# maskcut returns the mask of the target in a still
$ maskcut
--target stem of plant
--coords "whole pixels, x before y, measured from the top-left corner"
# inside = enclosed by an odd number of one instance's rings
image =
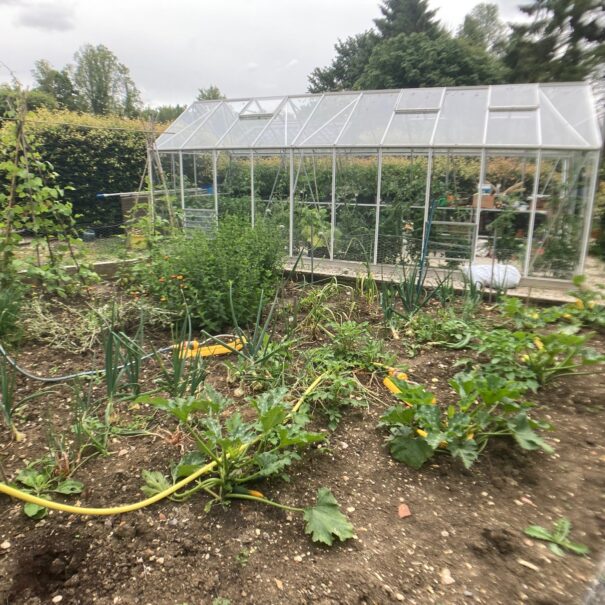
[[[234,494],[232,493],[225,496],[226,498],[231,499],[238,499],[255,501],[270,505],[284,510],[301,513],[304,513],[304,509],[285,505],[266,499],[244,494]]]

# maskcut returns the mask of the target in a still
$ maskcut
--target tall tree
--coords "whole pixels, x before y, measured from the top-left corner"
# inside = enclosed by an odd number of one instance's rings
[[[35,90],[45,93],[53,97],[60,108],[75,110],[79,108],[78,99],[71,76],[69,68],[66,67],[59,71],[52,66],[48,61],[42,59],[35,62],[35,66],[32,73],[36,82]]]
[[[336,55],[331,64],[324,68],[315,68],[309,76],[309,91],[315,93],[330,91],[347,90],[353,89],[357,81],[363,72],[375,46],[379,39],[374,30],[368,30],[360,34],[346,38],[344,41],[339,40],[335,45]]]
[[[374,20],[375,25],[383,38],[387,38],[402,34],[422,33],[432,37],[436,37],[442,34],[443,30],[435,16],[438,11],[429,9],[428,0],[384,0],[379,7],[383,17]]]
[[[499,60],[481,49],[470,45],[462,40],[445,36],[434,39],[424,34],[400,34],[377,45],[362,76],[357,83],[359,87],[376,89],[410,87],[475,85],[503,82],[506,77],[505,68]]]
[[[458,31],[458,37],[463,39],[474,45],[490,52],[501,52],[506,38],[506,25],[502,22],[500,18],[498,5],[489,3],[480,3],[473,8],[470,13],[466,15],[464,20]]]
[[[27,110],[34,110],[42,108],[53,110],[57,108],[57,103],[54,97],[46,92],[35,89],[33,90],[21,90],[14,86],[7,84],[0,84],[0,118],[9,112],[15,110],[19,101],[20,96],[24,97]]]
[[[75,55],[74,82],[77,92],[82,101],[85,110],[95,114],[116,114],[131,117],[137,115],[140,104],[140,94],[130,75],[128,68],[119,62],[115,54],[103,45],[94,46],[87,44],[80,49]]]
[[[573,81],[585,79],[590,76],[598,65],[605,61],[605,3],[601,0],[535,0],[532,4],[520,6],[521,11],[532,20],[528,23],[516,24],[512,26],[513,32],[507,47],[505,61],[511,69],[512,78],[514,82],[541,81]]]
[[[147,119],[151,118],[156,122],[160,123],[160,124],[173,121],[177,118],[187,109],[187,105],[162,105],[155,107],[148,107],[141,111],[141,117]]]
[[[214,85],[210,85],[209,87],[205,88],[199,88],[198,93],[196,100],[200,101],[207,100],[218,100],[225,99],[225,97],[218,87]]]

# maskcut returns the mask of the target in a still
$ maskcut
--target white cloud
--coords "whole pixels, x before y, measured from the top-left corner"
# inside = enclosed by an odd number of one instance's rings
[[[22,3],[16,18],[16,24],[47,31],[66,31],[74,28],[74,7],[69,5],[38,3]]]

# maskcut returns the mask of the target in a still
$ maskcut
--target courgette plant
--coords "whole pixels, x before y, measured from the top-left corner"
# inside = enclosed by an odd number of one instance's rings
[[[554,450],[536,433],[536,429],[548,429],[549,425],[531,418],[528,413],[533,404],[522,400],[523,386],[512,383],[498,376],[459,373],[449,382],[459,398],[458,402],[443,409],[438,406],[434,394],[421,385],[412,385],[405,381],[392,377],[399,389],[397,397],[402,403],[392,407],[381,417],[380,425],[389,428],[390,435],[387,441],[391,455],[397,460],[417,469],[437,454],[444,453],[460,459],[466,468],[471,468],[492,437],[511,436],[521,448],[527,450],[541,449],[550,454]]]
[[[176,501],[182,501],[201,491],[210,496],[205,508],[208,512],[213,505],[236,499],[252,500],[302,514],[306,522],[305,530],[316,541],[331,545],[335,536],[343,541],[353,536],[353,529],[347,518],[341,513],[334,497],[327,488],[318,489],[316,506],[304,508],[290,506],[273,501],[248,486],[269,477],[287,477],[286,470],[293,462],[301,459],[298,450],[324,440],[324,434],[309,432],[305,428],[309,421],[308,408],[300,400],[294,407],[286,400],[287,390],[282,388],[272,390],[248,401],[255,417],[247,421],[239,411],[231,411],[235,403],[207,386],[197,396],[171,399],[149,396],[140,397],[138,401],[150,404],[173,415],[195,443],[196,449],[171,466],[169,478],[159,471],[143,471],[144,485],[141,490],[148,496],[156,495],[210,462],[211,467],[207,476],[202,476],[188,490],[176,492],[171,498]]]

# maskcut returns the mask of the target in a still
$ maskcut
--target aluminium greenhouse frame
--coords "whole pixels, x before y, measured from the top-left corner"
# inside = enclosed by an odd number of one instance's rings
[[[382,253],[381,214],[390,211],[388,196],[399,199],[411,181],[390,179],[385,193],[384,163],[388,161],[391,175],[398,162],[406,169],[416,161],[418,172],[425,171],[423,193],[415,193],[407,207],[416,212],[409,224],[395,225],[397,246],[405,240],[404,227],[414,231],[419,249],[438,250],[447,261],[448,247],[458,246],[458,261],[477,261],[479,244],[496,247],[496,235],[485,226],[503,211],[493,201],[515,199],[511,230],[517,229],[516,262],[523,277],[551,278],[535,268],[548,253],[570,256],[554,276],[568,278],[583,270],[587,254],[602,141],[593,94],[589,83],[533,84],[348,92],[194,102],[156,141],[156,147],[183,213],[195,213],[201,190],[199,180],[205,181],[201,212],[216,220],[221,210],[221,192],[229,190],[225,182],[233,163],[240,164],[238,178],[247,181],[236,196],[249,198],[249,214],[254,225],[260,199],[254,167],[261,168],[264,158],[280,158],[279,171],[287,171],[287,239],[290,258],[299,251],[296,217],[302,203],[325,209],[325,223],[329,222],[329,237],[325,234],[325,257],[332,261],[349,260],[339,250],[335,243],[348,237],[339,230],[338,213],[343,204],[355,209],[368,208],[367,216],[361,213],[357,220],[366,225],[367,262],[374,264],[396,264],[401,259]],[[348,173],[342,162],[360,163],[375,182],[371,188],[372,203],[344,202],[337,179]],[[486,187],[498,162],[523,170],[516,196],[505,191],[492,196]],[[301,194],[300,175],[321,161],[331,173],[320,196],[317,180],[310,186],[313,202],[305,201],[308,193]],[[456,172],[449,165],[458,163],[466,172],[466,190],[450,194],[449,174],[456,185]],[[200,161],[206,165],[204,178],[199,179]],[[311,248],[317,239],[311,230]]]

